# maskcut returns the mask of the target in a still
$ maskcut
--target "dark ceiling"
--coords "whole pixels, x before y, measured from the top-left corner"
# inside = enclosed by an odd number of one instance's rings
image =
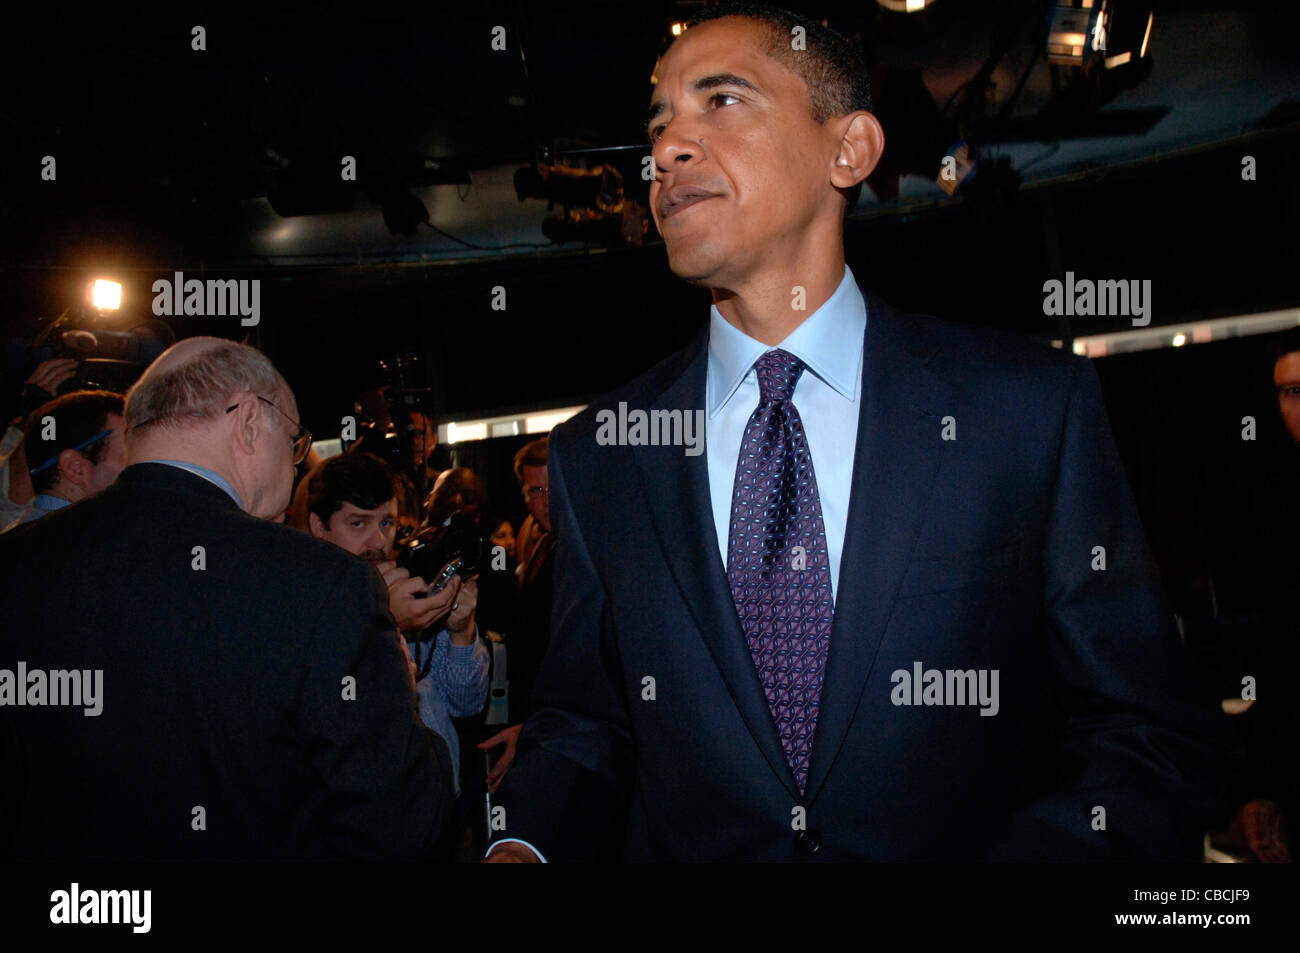
[[[534,252],[552,246],[540,229],[547,203],[515,196],[513,172],[546,152],[578,165],[609,161],[622,169],[630,196],[644,194],[639,168],[649,76],[672,23],[702,6],[697,3],[319,3],[211,5],[179,3],[94,7],[71,16],[52,3],[10,11],[0,64],[4,87],[0,260],[5,266],[155,268],[276,266],[446,259]],[[946,199],[933,180],[943,152],[963,133],[981,142],[987,159],[1005,158],[1025,184],[1194,148],[1300,119],[1300,59],[1293,50],[1300,19],[1294,5],[1157,2],[1148,61],[1105,104],[1062,109],[1041,51],[1050,4],[1037,0],[939,0],[921,14],[897,14],[863,1],[789,4],[864,40],[889,144],[884,167],[865,192],[858,214],[887,214]],[[395,235],[382,210],[412,196],[427,207],[431,223],[409,236]],[[357,157],[358,183],[338,188],[339,156]],[[277,213],[296,204],[336,210],[287,218]],[[57,181],[41,181],[43,156],[56,157]],[[195,24],[206,30],[206,51],[190,48]],[[492,31],[504,26],[506,50],[492,49]]]

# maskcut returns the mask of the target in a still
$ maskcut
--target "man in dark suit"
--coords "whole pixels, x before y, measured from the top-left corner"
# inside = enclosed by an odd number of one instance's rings
[[[4,764],[0,809],[0,855],[9,859],[78,860],[420,859],[433,850],[452,797],[448,750],[416,717],[414,685],[388,613],[386,590],[373,567],[336,547],[272,522],[288,505],[294,466],[311,445],[288,386],[263,355],[246,346],[211,338],[193,338],[176,345],[152,364],[128,395],[125,407],[127,467],[108,490],[0,538],[0,751]]]
[[[1109,433],[1096,376],[1087,362],[1016,337],[898,313],[857,286],[843,259],[842,216],[884,147],[860,62],[845,42],[817,24],[755,8],[693,24],[659,62],[648,124],[656,172],[650,200],[675,274],[713,290],[710,324],[689,347],[553,431],[549,493],[558,542],[552,641],[512,767],[495,802],[506,809],[490,860],[691,860],[1198,859],[1202,831],[1221,817],[1224,717],[1197,687],[1149,569],[1140,525]]]

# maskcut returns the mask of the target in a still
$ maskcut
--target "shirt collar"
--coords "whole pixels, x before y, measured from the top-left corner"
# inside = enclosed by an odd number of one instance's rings
[[[817,376],[848,401],[856,400],[867,315],[866,304],[851,271],[846,265],[841,283],[827,301],[807,318],[778,346],[797,357]],[[706,403],[710,417],[716,416],[732,397],[759,357],[772,348],[746,334],[726,321],[715,306],[711,306]]]
[[[52,494],[41,493],[36,495],[33,499],[32,503],[37,509],[48,512],[70,505],[70,501]]]
[[[187,471],[203,478],[223,489],[235,502],[242,509],[242,502],[231,484],[226,479],[210,469],[190,462],[165,459],[152,459],[140,462],[169,465]]]

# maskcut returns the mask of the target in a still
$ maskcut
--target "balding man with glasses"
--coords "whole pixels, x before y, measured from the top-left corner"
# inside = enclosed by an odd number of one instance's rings
[[[373,567],[342,550],[272,522],[289,504],[295,466],[311,447],[289,387],[265,356],[246,346],[214,338],[191,338],[164,352],[128,393],[125,406],[126,467],[110,489],[0,537],[0,611],[11,623],[0,637],[0,670],[101,672],[100,711],[38,703],[29,689],[23,705],[0,705],[0,753],[6,768],[0,787],[0,858],[44,860],[420,859],[431,856],[451,803],[450,759],[445,743],[419,722],[406,659],[389,616],[386,589]]]

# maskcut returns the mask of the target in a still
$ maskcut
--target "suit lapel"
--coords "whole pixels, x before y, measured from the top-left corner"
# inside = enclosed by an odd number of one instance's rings
[[[720,554],[711,501],[706,453],[688,457],[681,447],[634,446],[634,454],[645,479],[647,499],[663,552],[673,577],[753,739],[792,797],[797,798],[797,785],[789,767],[739,620]],[[691,411],[705,408],[708,325],[683,354],[684,370],[651,405],[650,409]]]
[[[805,797],[800,798],[738,619],[719,549],[710,496],[706,454],[687,457],[680,447],[631,447],[644,480],[650,510],[669,569],[754,741],[795,802],[812,803],[838,755],[861,698],[913,547],[942,456],[941,417],[955,412],[955,389],[927,365],[931,355],[910,343],[904,317],[863,289],[869,310],[853,474],[830,649]],[[707,326],[682,355],[681,371],[647,409],[686,411],[705,407],[708,331]]]
[[[905,318],[863,289],[869,310],[864,344],[863,383],[851,488],[830,647],[808,777],[806,803],[813,803],[844,741],[875,660],[899,585],[904,577],[942,456],[941,417],[956,413],[955,389],[927,366],[930,356],[909,344]]]

